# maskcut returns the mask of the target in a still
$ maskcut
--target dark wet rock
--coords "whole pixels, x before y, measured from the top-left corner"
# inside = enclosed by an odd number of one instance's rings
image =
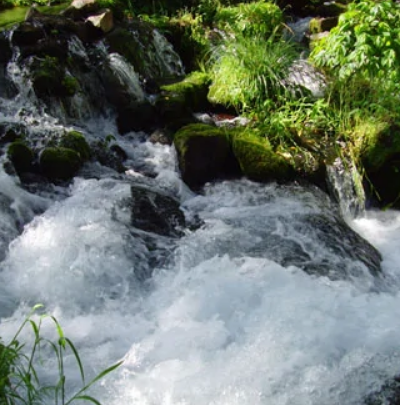
[[[135,227],[142,230],[166,236],[182,236],[182,230],[185,226],[185,218],[183,213],[180,209],[180,203],[173,198],[169,196],[143,188],[136,186],[131,186],[131,193],[132,198],[131,207],[131,224]]]
[[[4,122],[0,123],[0,145],[16,141],[17,139],[22,138],[26,135],[27,130],[26,130],[25,126],[24,126],[20,124]]]
[[[380,389],[368,395],[362,405],[400,405],[400,377],[398,376],[389,381],[382,385]]]
[[[47,97],[71,97],[76,93],[79,87],[78,81],[72,75],[67,75],[64,65],[58,58],[48,56],[43,59],[35,59],[32,65],[32,79],[34,91],[38,97],[46,98]]]
[[[6,65],[11,58],[12,54],[12,50],[8,39],[3,30],[1,33],[0,31],[0,64],[4,63]]]
[[[127,156],[125,151],[117,145],[111,145],[109,148],[104,142],[98,142],[91,145],[91,149],[92,157],[96,160],[102,165],[110,168],[114,170],[119,173],[123,173],[127,170],[123,163],[125,161]]]
[[[132,102],[125,106],[118,108],[117,124],[118,130],[122,134],[132,131],[148,131],[154,129],[157,123],[157,116],[155,108],[147,101],[140,101],[136,102]]]
[[[46,33],[42,26],[34,24],[30,22],[26,22],[20,24],[13,33],[12,38],[12,43],[20,47],[26,46],[30,46],[36,44],[40,40],[46,38]]]
[[[172,143],[172,139],[171,135],[168,131],[159,129],[156,129],[151,135],[149,139],[150,143],[157,143],[165,145],[169,145]]]
[[[239,165],[232,151],[228,135],[224,129],[204,124],[193,124],[182,128],[174,135],[174,142],[178,155],[179,165],[181,172],[182,178],[189,187],[196,187],[204,185],[206,182],[221,178],[234,176],[240,173]]]

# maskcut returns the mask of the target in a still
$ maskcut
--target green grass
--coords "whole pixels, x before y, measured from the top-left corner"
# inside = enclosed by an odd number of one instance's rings
[[[41,309],[41,305],[37,305],[23,322],[13,338],[8,344],[0,343],[0,405],[18,405],[22,403],[26,405],[39,405],[47,403],[53,403],[57,405],[68,405],[72,403],[86,401],[97,405],[101,405],[99,401],[85,392],[102,378],[120,366],[122,362],[117,363],[101,372],[89,382],[86,378],[82,361],[76,348],[70,339],[65,336],[64,332],[56,318],[45,314],[40,316],[35,314]],[[80,375],[82,386],[71,395],[67,395],[68,381],[65,372],[64,365],[66,355],[72,355],[76,363],[77,371]],[[48,355],[49,351],[54,358],[57,365],[56,371],[57,376],[53,384],[43,384],[37,372],[36,366],[43,367],[44,361],[49,360]],[[43,322],[52,322],[58,335],[54,341],[43,336],[42,328]],[[20,342],[21,334],[27,328],[31,329],[33,335],[30,343],[26,345]],[[46,353],[46,360],[42,357]]]
[[[26,14],[30,7],[26,6],[24,7],[15,7],[10,9],[4,10],[0,12],[0,30],[8,29],[13,25],[24,21]],[[64,10],[68,7],[69,3],[63,3],[51,6],[41,6],[37,7],[38,11],[48,14],[57,14]]]
[[[286,42],[281,38],[277,38],[273,35],[266,40],[262,36],[246,37],[237,34],[234,38],[230,38],[214,51],[210,71],[212,79],[209,96],[212,101],[218,103],[234,107],[237,111],[242,112],[253,110],[257,111],[265,109],[268,104],[277,102],[280,98],[289,96],[288,90],[283,81],[287,74],[288,69],[297,55],[297,51],[293,43]]]

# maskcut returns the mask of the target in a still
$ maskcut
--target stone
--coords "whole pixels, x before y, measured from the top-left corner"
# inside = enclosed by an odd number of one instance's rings
[[[7,150],[7,154],[15,169],[17,173],[25,172],[31,170],[33,161],[34,155],[32,151],[28,145],[22,141],[16,141],[11,143]]]
[[[232,144],[233,153],[239,164],[242,172],[245,176],[252,180],[263,182],[275,181],[282,182],[292,179],[294,175],[291,165],[280,155],[274,152],[268,140],[252,134],[245,130],[234,136]]]
[[[106,10],[100,14],[94,15],[87,18],[86,21],[93,25],[95,27],[101,29],[102,33],[107,33],[111,31],[114,27],[114,25],[113,14],[111,10],[108,9]]]
[[[165,236],[182,236],[182,230],[185,226],[185,218],[183,213],[180,209],[180,205],[178,201],[171,197],[139,186],[131,186],[131,193],[132,200],[131,205],[131,223],[135,228]]]
[[[40,153],[39,159],[40,169],[45,176],[52,180],[69,180],[74,176],[81,166],[82,162],[79,154],[74,150],[62,147],[47,147]]]
[[[190,124],[180,129],[174,136],[174,143],[178,156],[179,165],[183,181],[191,188],[195,188],[203,185],[207,182],[222,178],[237,176],[240,172],[238,163],[232,151],[227,130],[209,125],[203,124]]]

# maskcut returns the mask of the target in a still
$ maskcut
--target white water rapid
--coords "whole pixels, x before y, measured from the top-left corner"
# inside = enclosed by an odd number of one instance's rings
[[[31,143],[74,129],[83,132],[88,141],[116,144],[124,150],[126,172],[119,173],[94,161],[85,164],[70,185],[55,185],[42,181],[22,185],[18,177],[4,170],[6,144],[1,145],[3,154],[0,171],[0,335],[5,344],[10,341],[33,306],[39,303],[44,304],[44,312],[57,318],[67,336],[76,346],[89,379],[121,359],[123,365],[93,386],[89,392],[104,405],[364,405],[366,397],[400,372],[400,214],[396,212],[368,212],[362,217],[347,220],[354,229],[372,243],[382,254],[382,275],[372,275],[365,265],[351,256],[359,247],[357,240],[330,233],[342,229],[341,222],[327,220],[339,211],[324,193],[311,187],[255,184],[245,179],[207,184],[199,195],[191,191],[180,180],[173,147],[148,142],[145,134],[131,132],[119,137],[112,115],[101,118],[88,113],[63,125],[62,112],[54,119],[37,101],[25,72],[11,60],[8,75],[18,81],[20,95],[12,99],[0,98],[0,123],[23,123],[28,130]],[[199,224],[182,229],[182,237],[160,235],[135,227],[132,206],[132,185],[155,190],[177,199],[189,224]],[[80,374],[72,352],[67,350],[65,354],[67,397],[80,390]],[[38,369],[42,381],[51,385],[58,381],[57,359],[43,351]],[[56,337],[54,325],[48,318],[43,324],[42,333],[52,339]],[[121,80],[137,95],[137,77],[120,75]],[[126,62],[117,57],[111,57],[111,65],[121,70]],[[19,339],[30,344],[33,334],[26,328]],[[73,51],[82,52],[79,42]]]
[[[121,359],[124,364],[93,389],[92,393],[105,404],[171,405],[361,404],[363,397],[400,371],[399,347],[400,285],[399,259],[400,215],[394,212],[371,213],[351,223],[383,253],[383,271],[390,277],[392,288],[381,291],[371,289],[372,277],[364,273],[356,280],[332,281],[325,277],[310,276],[294,266],[284,267],[260,254],[241,254],[261,241],[253,230],[273,222],[275,234],[285,234],[285,223],[273,218],[280,216],[293,219],[305,213],[318,213],[320,209],[312,192],[298,188],[294,192],[272,185],[259,185],[243,180],[206,186],[204,195],[194,195],[183,186],[174,170],[174,155],[169,147],[144,143],[131,150],[139,162],[150,165],[157,174],[154,184],[169,190],[180,198],[187,216],[198,214],[205,224],[200,229],[189,231],[179,241],[158,236],[158,244],[167,249],[166,259],[145,282],[138,282],[134,275],[144,264],[148,250],[136,232],[128,227],[129,215],[118,203],[130,196],[129,176],[136,178],[134,170],[125,178],[108,178],[104,173],[96,179],[77,178],[66,192],[68,196],[54,201],[54,196],[28,198],[16,188],[11,194],[16,202],[29,207],[47,199],[48,208],[25,226],[23,233],[11,242],[0,275],[0,334],[4,340],[10,339],[33,303],[44,303],[47,312],[57,316],[68,337],[76,344],[89,376]],[[80,376],[70,354],[66,357],[71,391],[76,388]],[[50,381],[56,374],[56,366],[53,358],[46,365],[46,376]],[[296,234],[295,238],[307,245],[309,236]],[[1,178],[2,190],[10,179],[3,173]],[[52,326],[45,323],[45,331],[51,334]]]

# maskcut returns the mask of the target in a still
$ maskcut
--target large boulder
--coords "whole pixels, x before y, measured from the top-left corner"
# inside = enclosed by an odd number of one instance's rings
[[[206,182],[221,178],[234,176],[240,173],[238,164],[232,151],[229,138],[229,132],[225,129],[203,124],[191,124],[180,129],[174,136],[174,144],[178,154],[179,166],[181,171],[182,179],[191,187],[196,187],[201,186]]]

